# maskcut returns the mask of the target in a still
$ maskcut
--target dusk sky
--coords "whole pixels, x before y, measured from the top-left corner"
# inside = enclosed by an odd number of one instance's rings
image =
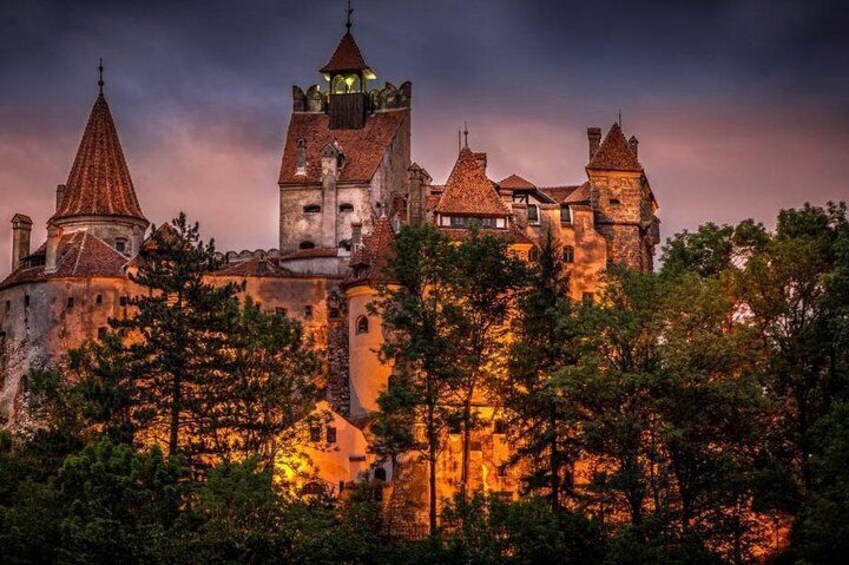
[[[468,121],[472,149],[489,153],[489,176],[497,181],[515,171],[539,185],[572,184],[585,180],[587,126],[611,127],[621,108],[624,133],[640,138],[640,157],[660,205],[663,238],[706,221],[735,222],[751,216],[770,225],[780,208],[849,198],[849,12],[837,2],[766,0],[730,2],[550,1],[354,0],[353,33],[379,82],[413,82],[413,158],[442,183],[457,157],[457,127]],[[9,272],[10,218],[18,211],[34,219],[33,247],[43,243],[58,184],[65,182],[97,90],[97,60],[104,59],[107,96],[141,204],[148,219],[158,224],[184,210],[222,250],[277,247],[278,195],[276,184],[293,83],[305,88],[322,79],[317,71],[327,60],[344,32],[345,1],[241,0],[115,2],[3,0],[0,17],[0,278]]]

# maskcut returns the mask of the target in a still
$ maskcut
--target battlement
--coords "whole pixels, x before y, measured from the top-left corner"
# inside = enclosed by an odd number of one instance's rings
[[[412,91],[411,81],[405,81],[399,88],[387,81],[382,89],[375,88],[365,93],[368,114],[384,110],[404,109],[411,107]],[[297,86],[292,86],[293,102],[293,112],[328,113],[330,105],[330,99],[331,95],[329,91],[322,91],[318,85],[314,84],[305,91]]]

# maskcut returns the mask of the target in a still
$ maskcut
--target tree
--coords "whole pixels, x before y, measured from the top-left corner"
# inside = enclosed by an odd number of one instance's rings
[[[504,357],[509,329],[508,320],[515,310],[516,295],[525,287],[527,272],[524,263],[509,251],[507,243],[491,235],[486,235],[473,226],[468,236],[452,248],[449,256],[447,288],[452,299],[443,304],[444,311],[449,311],[456,329],[452,331],[457,338],[459,380],[455,389],[458,404],[461,408],[462,448],[461,473],[459,493],[462,499],[467,496],[469,474],[471,435],[477,424],[473,410],[474,403],[482,399],[492,402],[491,385],[504,380]]]
[[[508,418],[508,427],[517,447],[514,461],[527,460],[532,473],[525,477],[528,492],[545,491],[554,512],[560,512],[564,490],[569,488],[571,469],[577,455],[564,402],[554,377],[563,368],[577,363],[582,335],[579,321],[569,296],[569,280],[564,274],[559,247],[549,229],[531,269],[528,288],[519,300],[519,311],[513,322],[513,342],[510,348],[508,376],[497,386]]]
[[[419,227],[404,227],[396,236],[385,271],[393,283],[382,288],[380,297],[372,306],[372,310],[382,317],[389,331],[380,352],[383,361],[396,361],[392,383],[380,396],[379,403],[386,418],[405,421],[415,425],[420,422],[424,429],[424,442],[415,441],[413,436],[402,437],[406,448],[420,452],[428,463],[429,526],[432,535],[437,532],[437,460],[442,447],[441,436],[455,411],[451,404],[454,389],[460,378],[458,359],[462,336],[458,334],[455,309],[450,307],[453,299],[449,273],[452,248],[446,236],[430,225]],[[392,440],[396,448],[400,446],[396,438]]]

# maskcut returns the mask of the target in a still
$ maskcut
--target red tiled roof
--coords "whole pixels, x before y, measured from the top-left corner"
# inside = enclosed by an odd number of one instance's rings
[[[311,249],[302,249],[282,257],[278,260],[282,261],[311,258],[317,258],[338,257],[338,249],[334,248],[313,248]]]
[[[603,141],[587,166],[588,169],[642,172],[643,168],[629,146],[627,141],[618,123],[614,123]]]
[[[74,162],[67,181],[63,199],[52,219],[58,219],[77,216],[99,215],[131,217],[146,221],[139,205],[115,126],[105,97],[100,93],[93,107]]]
[[[580,185],[576,185],[549,187],[540,187],[540,190],[558,203],[573,203],[589,201],[590,196],[589,191],[590,185],[588,181]]]
[[[280,272],[274,261],[267,258],[261,258],[255,257],[248,260],[227,264],[217,271],[210,273],[214,276],[257,276],[275,274]]]
[[[572,203],[582,203],[590,201],[590,184],[588,180],[581,185],[575,188],[571,193],[567,195],[563,202],[571,204]]]
[[[94,235],[86,231],[80,231],[61,237],[57,252],[57,265],[55,271],[46,274],[44,265],[25,269],[18,269],[10,275],[0,284],[0,288],[26,282],[33,282],[61,277],[95,277],[126,278],[125,267],[128,263],[128,258],[123,255]],[[47,246],[42,246],[33,255],[39,254]]]
[[[515,174],[513,174],[497,183],[502,188],[514,190],[529,189],[537,188],[531,182],[520,176]]]
[[[344,35],[330,59],[318,72],[327,73],[346,71],[362,71],[369,68],[365,62],[361,52],[349,30]]]
[[[437,206],[440,200],[441,196],[440,194],[431,194],[426,197],[426,204],[425,202],[426,211],[433,211]]]
[[[321,113],[293,113],[289,126],[280,171],[279,184],[299,184],[321,181],[321,153],[326,145],[337,141],[343,150],[345,157],[345,164],[339,175],[339,181],[370,181],[403,122],[408,119],[409,109],[377,112],[367,118],[363,129],[329,129],[329,115]],[[306,141],[306,154],[307,166],[306,175],[301,176],[297,175],[297,142],[301,137]]]
[[[376,222],[372,234],[363,237],[363,245],[353,253],[350,264],[353,270],[348,279],[349,283],[384,281],[389,279],[385,272],[387,261],[392,251],[392,246],[394,238],[394,233],[391,222],[388,217],[383,216]]]
[[[436,208],[437,212],[442,214],[487,217],[498,216],[509,216],[510,212],[500,197],[493,182],[486,177],[485,171],[476,154],[467,148],[463,148],[460,153],[446,184],[445,189]]]

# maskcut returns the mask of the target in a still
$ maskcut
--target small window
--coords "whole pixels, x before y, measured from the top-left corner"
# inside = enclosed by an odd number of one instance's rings
[[[313,205],[308,205],[303,207],[304,213],[308,214],[319,213],[321,212],[321,206],[317,204],[311,204]]]
[[[574,248],[571,246],[565,246],[563,249],[563,261],[566,263],[574,263]]]
[[[610,201],[610,205],[613,206],[619,206],[621,202],[620,201],[618,198],[611,198]]]
[[[351,251],[352,247],[351,241],[352,240],[349,239],[345,240],[341,240],[338,245],[338,247],[347,251]]]
[[[310,305],[306,305],[304,308],[304,318],[308,320],[312,319],[313,317],[313,307]]]
[[[278,316],[285,317],[287,316],[287,309],[282,307],[277,307],[276,309],[275,307],[275,312]]]
[[[124,254],[127,252],[127,240],[124,238],[117,238],[115,242],[115,247],[118,252]]]
[[[356,326],[356,334],[365,334],[369,332],[369,319],[365,316],[361,316],[357,319]]]
[[[477,220],[476,220],[482,228],[483,227],[496,227],[496,218],[481,218]]]
[[[30,305],[31,300],[30,299],[30,295],[26,294],[24,297],[24,307],[29,307]]]
[[[571,224],[572,220],[571,209],[569,205],[563,204],[561,206],[561,224]]]
[[[494,421],[493,429],[493,433],[498,434],[507,434],[507,426],[505,420],[498,419]]]
[[[96,297],[96,303],[97,305],[101,305],[103,302],[103,296],[100,294],[99,293]]]
[[[316,443],[321,441],[321,428],[317,426],[310,427],[310,441]]]
[[[337,429],[333,426],[326,426],[326,439],[327,443],[337,443]]]
[[[68,297],[67,302],[67,309],[69,310],[73,309],[75,302],[75,301],[74,297]]]
[[[310,249],[314,249],[315,248],[315,244],[311,241],[301,241],[299,245],[299,249],[304,250]]]
[[[349,212],[353,212],[354,209],[353,204],[349,203],[343,203],[339,205],[339,212],[344,213]]]
[[[10,312],[11,308],[11,300],[6,300],[5,305],[5,311],[6,313]]]
[[[465,227],[466,223],[466,218],[461,216],[450,216],[450,227]]]
[[[129,300],[127,296],[121,296],[119,299],[119,305],[123,307],[126,307],[128,304]]]
[[[382,467],[379,467],[374,470],[374,478],[375,480],[385,482],[387,479],[387,474],[386,470]]]
[[[528,223],[535,224],[539,223],[539,210],[537,205],[528,205],[527,211]]]

